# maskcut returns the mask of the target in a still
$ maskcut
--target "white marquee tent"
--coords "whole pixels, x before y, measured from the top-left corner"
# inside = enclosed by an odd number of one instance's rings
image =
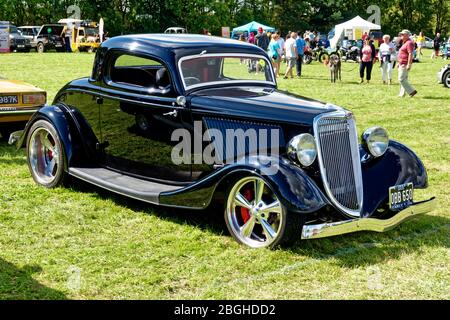
[[[370,22],[364,19],[359,16],[357,16],[350,20],[335,26],[335,33],[334,37],[330,41],[331,48],[335,48],[338,43],[343,39],[344,35],[352,33],[352,38],[355,38],[355,31],[360,29],[363,33],[368,32],[372,30],[381,30],[381,26]]]

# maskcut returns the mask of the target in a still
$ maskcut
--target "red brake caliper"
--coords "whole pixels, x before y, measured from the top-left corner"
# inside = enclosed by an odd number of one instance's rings
[[[244,224],[250,219],[250,216],[249,209],[241,207],[241,216],[243,220]],[[246,188],[242,194],[249,202],[251,202],[253,198],[253,193],[251,189],[250,188]]]

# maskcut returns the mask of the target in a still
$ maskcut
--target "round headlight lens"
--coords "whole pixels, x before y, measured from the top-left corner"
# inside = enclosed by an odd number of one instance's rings
[[[386,151],[388,147],[389,143],[389,138],[387,132],[384,128],[378,127],[373,127],[368,129],[363,133],[362,140],[363,143],[367,148],[371,155],[375,157],[379,157],[383,155]]]
[[[310,134],[301,134],[296,136],[289,142],[288,149],[288,153],[291,158],[300,162],[304,166],[308,166],[312,165],[315,160],[317,156],[317,150],[315,141],[314,137]]]

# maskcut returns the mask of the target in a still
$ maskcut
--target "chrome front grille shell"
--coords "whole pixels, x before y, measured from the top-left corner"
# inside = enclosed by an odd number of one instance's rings
[[[314,132],[317,148],[319,165],[324,188],[333,205],[345,214],[354,217],[360,217],[363,205],[363,187],[361,165],[359,153],[359,145],[355,121],[352,113],[341,110],[334,112],[322,114],[316,117],[313,124]]]

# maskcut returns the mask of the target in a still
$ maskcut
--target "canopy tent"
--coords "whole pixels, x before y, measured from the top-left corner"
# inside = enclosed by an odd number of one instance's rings
[[[335,32],[334,36],[330,41],[330,46],[334,49],[342,39],[344,34],[348,34],[347,31],[351,32],[353,38],[356,38],[355,33],[356,30],[361,30],[361,32],[368,32],[372,30],[381,30],[381,26],[370,22],[364,19],[359,16],[357,16],[350,20],[335,26]],[[357,38],[352,40],[358,40]]]
[[[251,31],[252,32],[257,33],[259,28],[261,27],[264,31],[269,32],[274,32],[275,30],[275,28],[264,25],[255,21],[253,21],[249,23],[239,27],[237,27],[232,30],[232,37],[231,35],[232,39],[235,33],[242,33],[247,32],[249,35]]]

